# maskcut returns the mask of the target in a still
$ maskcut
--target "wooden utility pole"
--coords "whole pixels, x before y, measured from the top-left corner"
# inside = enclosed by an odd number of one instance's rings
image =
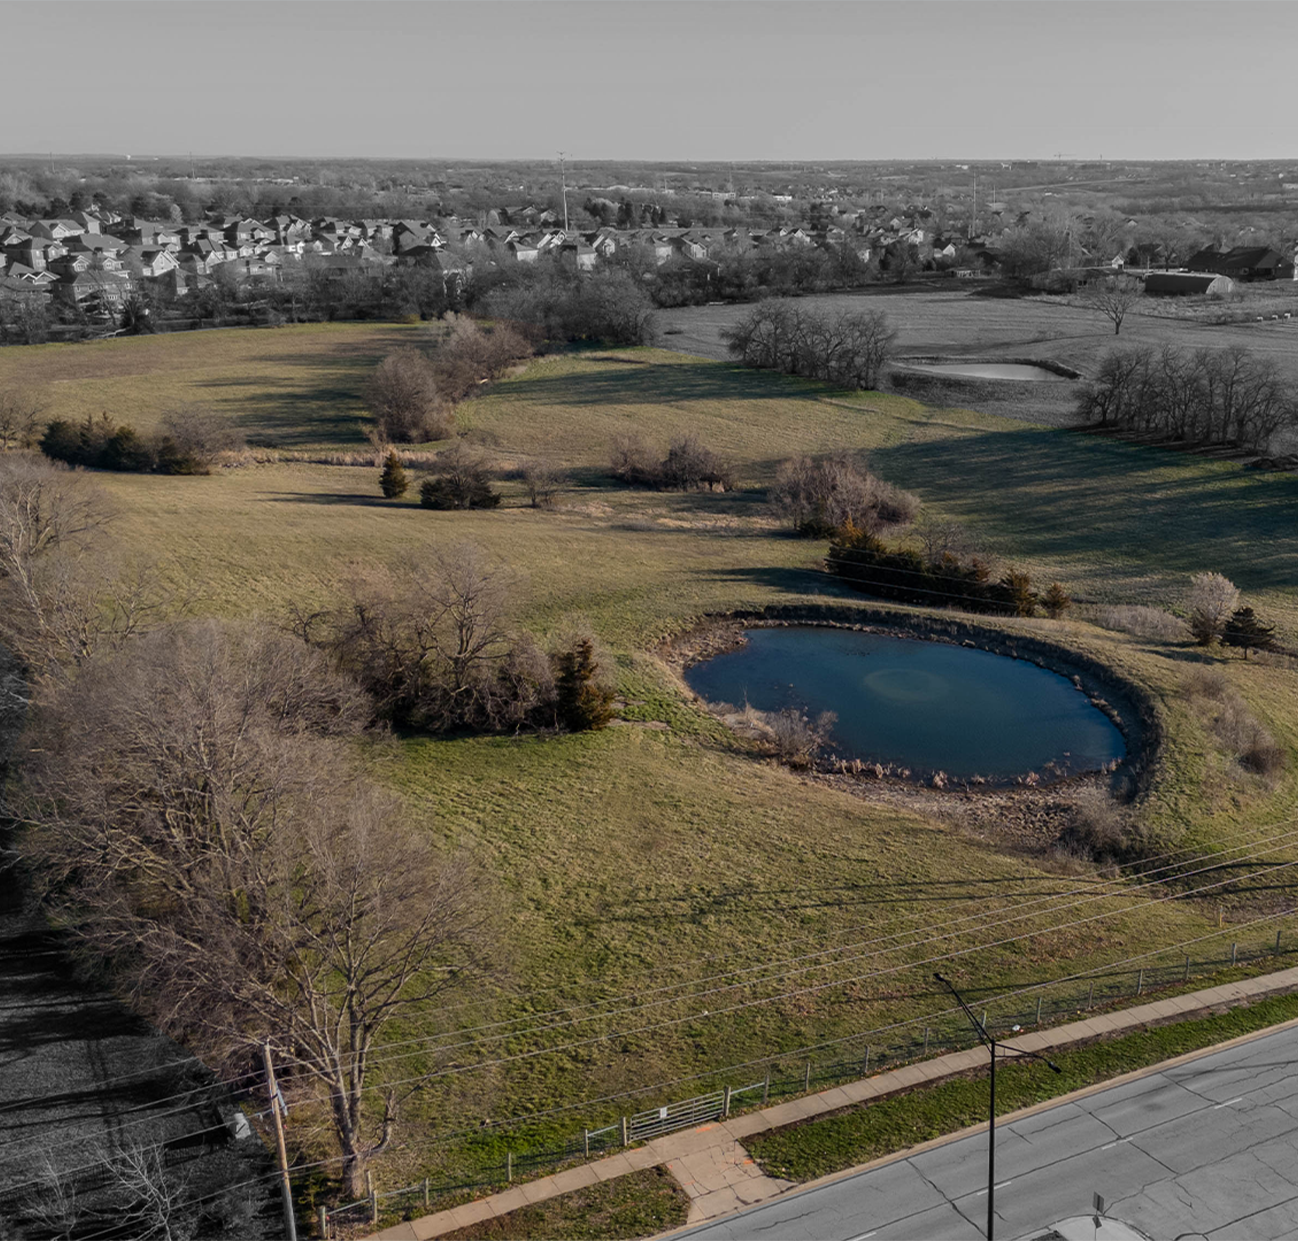
[[[263,1053],[271,1111],[273,1117],[281,1182],[282,1198],[287,1241],[297,1241],[295,1220],[282,1119],[280,1109],[281,1101],[275,1078],[269,1042],[263,1044]]]

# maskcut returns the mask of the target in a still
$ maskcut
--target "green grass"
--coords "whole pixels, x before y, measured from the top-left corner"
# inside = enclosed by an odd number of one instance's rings
[[[855,395],[654,350],[587,351],[543,359],[460,408],[461,425],[502,467],[541,454],[574,472],[554,511],[531,510],[515,482],[495,512],[435,513],[378,495],[378,469],[286,463],[230,469],[202,478],[99,476],[121,512],[115,530],[125,554],[153,558],[199,613],[282,619],[289,604],[331,605],[351,575],[471,541],[512,573],[517,622],[544,635],[580,612],[610,650],[629,722],[598,734],[553,738],[409,738],[374,749],[373,770],[406,795],[410,815],[437,840],[475,853],[496,895],[504,987],[475,1008],[417,1015],[393,1034],[414,1039],[487,1021],[518,1021],[519,1029],[499,1039],[480,1031],[454,1056],[423,1049],[383,1070],[406,1078],[489,1059],[490,1068],[452,1073],[406,1105],[408,1144],[384,1160],[384,1184],[457,1171],[705,1087],[718,1069],[935,1010],[921,939],[936,924],[961,917],[948,948],[971,956],[988,987],[1008,989],[1206,933],[1217,925],[1217,904],[1152,905],[1137,897],[1102,899],[1111,920],[1064,930],[1062,911],[1020,926],[1030,936],[992,948],[991,922],[1027,900],[1097,885],[1094,870],[1067,871],[1002,839],[993,823],[972,830],[945,816],[950,803],[874,801],[761,762],[692,701],[654,646],[710,612],[851,598],[819,569],[825,545],[788,537],[765,510],[764,488],[787,455],[847,448],[868,454],[875,471],[920,493],[930,513],[959,519],[1002,556],[1097,600],[1174,601],[1198,568],[1226,572],[1290,638],[1298,629],[1298,534],[1284,520],[1298,494],[1294,480],[874,394]],[[358,445],[357,399],[368,367],[407,328],[330,325],[303,329],[212,333],[0,354],[0,380],[18,372],[66,379],[86,409],[102,404],[142,427],[165,406],[161,391],[217,394],[230,418],[289,447]],[[1292,772],[1270,785],[1239,770],[1180,691],[1200,652],[1100,631],[1080,620],[1007,622],[1005,627],[1055,639],[1114,665],[1149,690],[1168,731],[1163,765],[1140,813],[1154,840],[1170,847],[1256,840],[1296,815],[1298,782]],[[609,484],[603,473],[611,440],[631,430],[662,450],[685,430],[734,461],[739,487],[726,495],[637,492]],[[1212,657],[1284,745],[1298,744],[1298,685],[1289,670]],[[1286,899],[1286,872],[1220,901],[1233,916]],[[505,1133],[483,1122],[559,1107],[571,1109]],[[706,980],[829,948],[831,957],[756,974]],[[548,1014],[599,1001],[607,1009],[590,1021]],[[678,1078],[690,1080],[631,1100],[596,1101]],[[438,1146],[434,1134],[472,1129],[473,1140]]]
[[[987,1086],[984,1074],[910,1092],[845,1112],[753,1136],[745,1146],[768,1175],[796,1181],[808,1181],[892,1154],[987,1120]],[[997,1071],[997,1110],[1002,1115],[1298,1017],[1298,997],[1287,995],[1221,1014],[1148,1030],[1050,1055],[1063,1072],[1057,1075],[1040,1064],[1004,1062]]]
[[[141,434],[155,430],[169,410],[197,406],[223,415],[252,441],[295,450],[328,447],[364,448],[362,391],[373,366],[389,350],[424,339],[427,329],[393,324],[312,324],[273,329],[228,329],[125,338],[78,344],[54,344],[0,350],[0,386],[24,389],[42,399],[46,418],[79,421],[106,411],[115,422],[132,424]]]
[[[685,1225],[690,1199],[665,1169],[652,1167],[518,1209],[502,1216],[442,1235],[448,1241],[490,1241],[525,1238],[534,1241],[619,1241],[650,1236]]]

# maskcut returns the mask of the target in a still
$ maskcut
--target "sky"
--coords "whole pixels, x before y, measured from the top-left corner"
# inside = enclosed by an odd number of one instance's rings
[[[553,159],[561,149],[575,159],[812,161],[910,159],[1281,159],[1294,156],[1293,122],[1298,56],[1297,0],[638,0],[0,0],[0,149],[2,153],[356,156],[461,159]]]

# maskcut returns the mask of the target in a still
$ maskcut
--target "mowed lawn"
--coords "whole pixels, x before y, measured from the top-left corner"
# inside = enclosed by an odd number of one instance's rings
[[[116,528],[125,555],[154,559],[201,613],[282,619],[293,602],[315,608],[339,601],[351,576],[473,543],[513,578],[517,621],[545,636],[574,614],[587,616],[613,658],[628,721],[598,734],[552,738],[403,739],[374,748],[374,771],[407,794],[411,815],[441,841],[477,854],[497,895],[505,991],[492,1007],[434,1014],[399,1031],[412,1040],[486,1020],[509,1022],[444,1055],[420,1043],[400,1061],[380,1061],[391,1077],[458,1066],[413,1105],[424,1133],[570,1104],[550,1133],[603,1122],[611,1107],[587,1101],[834,1039],[940,1006],[931,984],[934,951],[987,987],[1009,989],[1210,933],[1218,909],[1109,890],[1101,873],[1010,851],[992,828],[966,832],[924,806],[875,803],[757,759],[689,698],[651,649],[658,640],[715,611],[848,597],[819,570],[825,544],[792,538],[770,516],[764,494],[781,460],[800,452],[862,451],[879,474],[919,493],[929,514],[958,520],[993,553],[1092,600],[1177,602],[1197,569],[1224,571],[1292,637],[1298,630],[1296,480],[876,394],[850,394],[663,351],[589,350],[541,359],[460,408],[460,429],[502,469],[542,456],[571,473],[553,512],[529,508],[520,483],[504,481],[501,509],[467,513],[430,513],[413,498],[382,500],[375,468],[278,462],[192,478],[99,476],[121,511]],[[368,369],[407,328],[343,326],[120,341],[123,373],[96,378],[90,361],[66,361],[84,398],[146,389],[153,373],[182,389],[224,392],[229,417],[286,447],[361,445],[358,398]],[[1142,814],[1168,847],[1258,839],[1294,819],[1294,776],[1268,784],[1233,769],[1180,691],[1196,651],[1103,632],[1080,621],[1020,623],[1110,660],[1150,687],[1169,727],[1165,766]],[[633,432],[658,451],[688,432],[734,463],[736,490],[692,495],[631,491],[606,477],[611,441]],[[1294,672],[1231,659],[1215,661],[1286,746],[1298,740]],[[419,1137],[390,1174],[427,1168],[435,1157]],[[1285,890],[1284,877],[1227,903],[1243,912]],[[295,433],[286,391],[312,412]],[[36,365],[15,349],[0,355],[0,368]],[[1107,918],[1078,925],[1078,901]]]

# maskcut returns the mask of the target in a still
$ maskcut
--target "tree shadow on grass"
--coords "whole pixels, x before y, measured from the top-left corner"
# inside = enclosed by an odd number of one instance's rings
[[[615,359],[596,368],[584,368],[559,374],[534,374],[500,385],[495,391],[496,399],[545,405],[587,405],[668,404],[699,401],[817,401],[824,392],[820,387],[787,377],[705,361],[648,365]]]
[[[955,436],[942,440],[896,445],[875,450],[870,461],[885,478],[937,500],[948,514],[1005,531],[1013,540],[1015,553],[1059,562],[1101,556],[1110,562],[1181,574],[1207,570],[1221,571],[1245,588],[1291,587],[1298,579],[1298,537],[1292,517],[1298,506],[1298,478],[1191,460],[1162,450],[1046,430],[1022,430]]]
[[[384,497],[360,493],[306,492],[297,493],[289,492],[265,493],[263,497],[266,502],[307,504],[327,506],[348,505],[393,509],[411,508],[419,506],[389,500]]]
[[[359,446],[367,443],[362,427],[364,417],[357,393],[349,388],[322,385],[294,389],[288,381],[265,378],[232,378],[203,381],[196,386],[211,391],[210,405],[253,440],[278,447],[294,447],[326,441]]]

